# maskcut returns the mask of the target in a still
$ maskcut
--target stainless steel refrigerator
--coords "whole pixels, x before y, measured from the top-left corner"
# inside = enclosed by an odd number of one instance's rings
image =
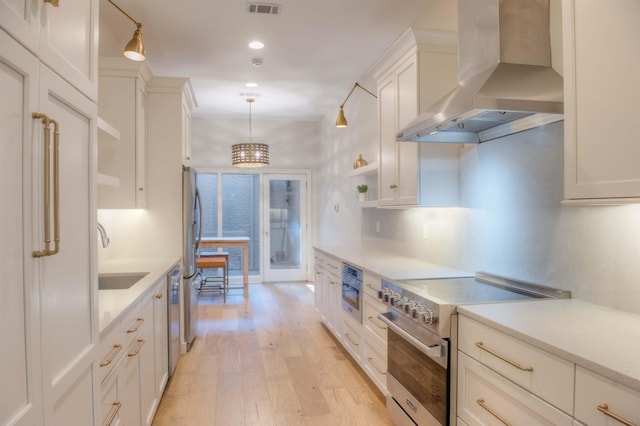
[[[183,337],[182,341],[185,351],[189,350],[195,337],[196,327],[196,317],[197,293],[200,279],[196,266],[196,256],[199,246],[202,233],[201,221],[203,212],[201,198],[196,185],[196,179],[194,170],[188,167],[183,167],[183,260],[184,270],[182,295],[183,317]]]

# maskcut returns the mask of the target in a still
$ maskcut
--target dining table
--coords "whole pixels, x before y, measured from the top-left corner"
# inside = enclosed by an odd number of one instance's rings
[[[250,238],[245,236],[238,237],[203,237],[200,241],[200,249],[205,248],[242,248],[243,268],[243,276],[244,294],[246,298],[248,295],[248,284],[249,246]]]

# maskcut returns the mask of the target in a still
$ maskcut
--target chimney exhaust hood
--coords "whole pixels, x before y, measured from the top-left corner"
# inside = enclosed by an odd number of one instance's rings
[[[551,68],[551,53],[549,27],[549,0],[458,0],[458,58],[459,84],[456,88],[417,117],[396,135],[397,141],[479,143],[554,122],[563,120],[563,78]]]

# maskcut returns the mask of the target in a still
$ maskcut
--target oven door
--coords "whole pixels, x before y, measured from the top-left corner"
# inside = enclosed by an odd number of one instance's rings
[[[407,417],[420,426],[447,425],[449,412],[449,386],[448,363],[449,342],[411,320],[396,312],[390,311],[377,316],[388,325],[388,368],[387,385],[390,396],[387,401],[388,412],[396,424],[409,424]]]

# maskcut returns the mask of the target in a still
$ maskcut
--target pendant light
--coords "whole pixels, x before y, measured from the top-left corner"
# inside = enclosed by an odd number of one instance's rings
[[[251,115],[251,104],[256,101],[252,98],[247,98],[246,100],[249,104],[249,142],[232,145],[232,165],[236,167],[242,167],[246,168],[253,167],[261,167],[269,165],[269,147],[267,144],[257,143],[253,142],[252,138]]]
[[[348,123],[344,114],[343,108],[345,104],[355,89],[358,87],[377,99],[377,96],[368,90],[363,87],[358,83],[356,82],[347,96],[343,102],[340,106],[339,113],[336,122],[336,127],[342,128],[344,127],[348,127]]]
[[[129,15],[121,8],[117,5],[111,0],[106,0],[110,3],[118,10],[133,22],[135,23],[137,27],[135,31],[132,39],[126,45],[123,53],[126,58],[136,61],[144,61],[146,58],[146,51],[143,44],[142,38],[142,34],[141,30],[142,24],[134,19]]]

